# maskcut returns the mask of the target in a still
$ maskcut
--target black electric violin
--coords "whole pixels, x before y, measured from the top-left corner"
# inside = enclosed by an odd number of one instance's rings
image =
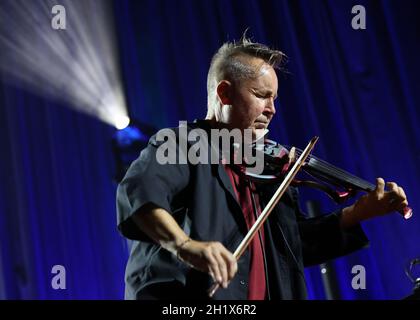
[[[233,254],[234,258],[238,260],[250,243],[286,190],[289,185],[301,186],[299,185],[307,186],[322,190],[326,193],[335,201],[340,203],[355,195],[359,191],[364,191],[369,192],[374,190],[376,186],[320,159],[310,154],[319,137],[314,137],[303,151],[293,147],[295,155],[290,155],[292,148],[281,145],[269,139],[265,139],[263,143],[255,142],[252,146],[254,152],[255,150],[256,157],[264,159],[264,170],[262,174],[255,174],[243,167],[239,168],[238,174],[245,174],[248,179],[259,182],[282,182],[268,203],[237,248]],[[295,175],[302,170],[311,176],[315,180],[297,180]],[[399,212],[405,219],[409,219],[412,215],[412,208],[406,207]],[[214,283],[210,288],[208,292],[211,298],[219,287],[218,283]]]
[[[263,174],[255,174],[243,167],[239,169],[238,174],[245,174],[248,179],[259,182],[282,182],[268,203],[237,248],[233,254],[234,258],[238,260],[246,249],[284,193],[289,185],[301,186],[299,185],[307,186],[322,190],[326,193],[335,201],[340,203],[353,196],[359,191],[364,191],[369,192],[374,190],[376,186],[316,157],[310,154],[319,137],[314,137],[303,151],[294,147],[295,156],[288,155],[292,149],[286,146],[283,146],[271,140],[265,139],[263,143],[255,142],[252,147],[256,154],[256,157],[264,159],[264,169]],[[314,178],[314,180],[297,180],[295,175],[302,170]],[[399,212],[405,219],[409,219],[412,215],[412,208],[406,207]],[[209,289],[209,296],[212,297],[219,287],[218,283],[214,283]],[[289,161],[292,157],[293,161]]]
[[[302,170],[312,179],[294,179],[291,184],[295,186],[305,186],[321,190],[337,203],[341,203],[354,196],[361,191],[368,192],[373,191],[377,186],[343,170],[311,154],[307,158],[302,166]],[[281,145],[273,140],[265,139],[263,143],[254,143],[253,147],[256,152],[262,152],[264,157],[264,171],[261,175],[247,172],[244,173],[252,180],[258,182],[272,182],[281,181],[284,177],[284,175],[288,168],[290,147]],[[412,216],[412,209],[408,206],[398,212],[407,220]],[[302,154],[302,150],[295,148],[296,158]]]

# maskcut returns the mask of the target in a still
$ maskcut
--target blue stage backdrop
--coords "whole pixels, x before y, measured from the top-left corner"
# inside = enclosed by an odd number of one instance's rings
[[[417,1],[391,1],[219,0],[137,1],[120,0],[111,2],[124,86],[130,116],[158,128],[177,125],[179,120],[193,120],[206,115],[206,76],[212,54],[226,40],[238,39],[246,28],[255,41],[266,43],[283,51],[289,56],[288,73],[279,76],[279,94],[276,117],[270,128],[271,138],[289,145],[304,146],[313,135],[321,136],[314,154],[372,182],[379,176],[402,185],[414,210],[413,219],[406,221],[394,214],[364,223],[363,227],[371,241],[371,247],[334,261],[341,297],[345,299],[400,299],[411,293],[412,285],[404,274],[405,263],[420,255],[420,193],[418,185],[420,178],[420,80],[420,36],[419,5]],[[11,84],[7,75],[2,75],[0,89],[0,299],[123,299],[125,261],[128,256],[126,243],[116,230],[115,196],[116,184],[112,181],[115,167],[110,138],[116,129],[94,118],[68,108],[65,102],[60,102]],[[318,267],[311,267],[306,272],[310,299],[325,299]],[[366,30],[354,30],[351,25],[353,5],[363,5],[366,10]],[[351,285],[353,265],[363,265],[366,271],[366,290],[354,290]],[[51,286],[53,265],[63,265],[66,271],[66,290],[56,290]],[[336,207],[322,194],[302,191],[305,199],[318,198],[325,212]],[[67,13],[67,28],[71,28],[71,13]],[[90,19],[95,19],[95,12],[91,12]]]

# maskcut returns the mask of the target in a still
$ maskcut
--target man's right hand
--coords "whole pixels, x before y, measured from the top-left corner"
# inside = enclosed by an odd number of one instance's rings
[[[237,262],[232,253],[225,248],[220,242],[206,242],[191,240],[186,243],[178,250],[177,255],[181,260],[190,266],[200,271],[210,274],[216,283],[219,283],[223,288],[227,288],[228,284],[232,280],[238,269]]]
[[[228,286],[229,281],[233,278],[237,271],[237,262],[233,255],[219,242],[204,242],[192,240],[185,241],[188,237],[169,212],[162,208],[158,207],[152,203],[148,203],[141,208],[132,218],[139,229],[145,233],[157,243],[170,252],[178,256],[178,258],[197,270],[210,274],[216,283],[225,288]]]

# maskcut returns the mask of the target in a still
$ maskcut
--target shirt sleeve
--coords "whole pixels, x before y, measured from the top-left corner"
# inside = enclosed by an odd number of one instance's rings
[[[160,155],[158,149],[165,143],[164,141],[158,142],[155,135],[150,140],[147,146],[141,153],[138,159],[133,162],[129,168],[124,178],[118,186],[117,191],[117,222],[118,228],[122,235],[132,240],[147,241],[152,240],[138,228],[132,219],[133,214],[137,213],[140,208],[146,204],[151,203],[164,209],[172,215],[175,209],[174,206],[174,200],[177,195],[187,188],[189,179],[189,169],[188,164],[170,163],[160,164],[163,162],[157,160]],[[180,148],[176,148],[177,154]]]
[[[300,207],[298,199],[298,192],[295,188],[292,193],[296,204],[299,233],[301,238],[303,258],[305,266],[315,265],[346,255],[363,248],[369,246],[369,241],[360,224],[350,228],[342,228],[340,224],[342,209],[326,215],[312,218],[307,218],[303,213]]]

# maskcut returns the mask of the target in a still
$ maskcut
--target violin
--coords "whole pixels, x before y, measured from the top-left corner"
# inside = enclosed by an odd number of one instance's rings
[[[266,206],[241,242],[233,253],[234,258],[238,260],[244,252],[272,211],[290,184],[297,186],[301,185],[312,187],[323,191],[335,201],[340,203],[355,195],[359,191],[364,191],[369,192],[374,190],[376,186],[320,159],[310,154],[319,137],[314,137],[303,151],[294,147],[297,160],[291,163],[288,156],[292,149],[286,146],[283,146],[269,139],[265,139],[263,144],[255,142],[252,146],[255,153],[261,153],[257,157],[263,156],[264,162],[264,169],[263,174],[256,174],[246,170],[238,172],[244,174],[250,180],[258,182],[280,182],[280,185]],[[295,175],[302,170],[314,178],[314,180],[297,180]],[[398,212],[407,220],[412,216],[412,208],[406,207]],[[212,297],[219,287],[218,283],[214,283],[208,290],[209,297]]]
[[[301,170],[311,177],[310,179],[293,179],[291,186],[304,186],[320,190],[329,196],[335,203],[340,204],[355,196],[359,192],[368,192],[373,191],[377,186],[327,162],[310,154],[303,164]],[[262,152],[264,157],[264,172],[261,174],[256,174],[246,171],[245,174],[250,180],[261,183],[274,182],[278,182],[282,181],[289,166],[289,153],[292,148],[280,144],[270,139],[264,139],[264,143],[254,143],[252,147],[255,152]],[[412,209],[408,206],[398,212],[407,220],[412,216]],[[296,158],[302,154],[302,150],[295,148]]]

